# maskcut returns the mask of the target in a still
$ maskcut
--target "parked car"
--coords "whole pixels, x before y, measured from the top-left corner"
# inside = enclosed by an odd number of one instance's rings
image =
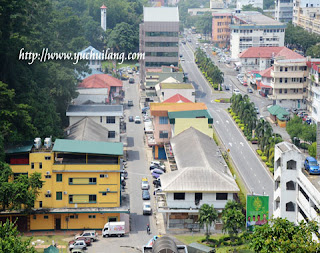
[[[161,183],[160,178],[156,178],[158,179],[153,180],[153,184],[155,188],[161,187]]]
[[[142,193],[142,199],[145,200],[150,200],[150,195],[148,190],[143,190]]]
[[[85,250],[81,249],[73,249],[72,248],[71,253],[85,253]]]
[[[149,107],[146,107],[142,108],[142,113],[146,113],[149,109]]]
[[[304,165],[305,169],[310,173],[308,174],[320,174],[319,164],[318,164],[317,160],[313,157],[307,157],[305,160]]]
[[[133,74],[133,73],[132,69],[128,69],[128,74]],[[129,82],[130,82],[130,81],[129,80]]]
[[[140,116],[136,116],[134,120],[134,121],[136,124],[140,124],[141,123],[141,119]]]
[[[156,173],[162,175],[160,174],[164,174],[164,171],[158,168],[156,168],[152,170],[152,173]]]
[[[78,240],[78,241],[81,240],[85,241],[86,245],[89,246],[91,245],[91,239],[87,237],[77,237],[79,238],[77,240],[73,240],[69,241],[69,245],[72,244],[73,244]]]
[[[253,93],[253,90],[251,88],[247,88],[247,92],[249,93]]]
[[[240,89],[234,89],[233,92],[235,95],[241,94],[239,90]]]
[[[98,236],[98,235],[95,230],[87,230],[83,231],[80,235],[76,235],[75,237],[76,241],[79,237],[83,237],[90,238],[90,239],[92,242],[97,240]]]
[[[72,251],[74,249],[80,249],[84,250],[88,247],[87,246],[84,240],[76,240],[74,243],[69,245],[69,250]]]
[[[152,213],[151,203],[149,202],[144,202],[143,205],[143,215],[147,215],[145,214],[151,215]]]
[[[133,116],[129,116],[128,119],[129,122],[134,122],[134,120]]]
[[[228,84],[225,85],[225,90],[230,90],[230,88]]]
[[[102,230],[102,235],[103,237],[116,236],[120,237],[125,235],[125,222],[123,221],[120,221],[116,222],[107,222]]]
[[[151,165],[149,169],[151,170],[155,170],[156,169],[160,170],[164,172],[166,172],[165,166],[163,165],[160,166],[156,165]]]
[[[148,190],[149,189],[149,185],[148,180],[147,178],[142,178],[141,189],[144,190]]]
[[[152,176],[157,179],[159,178],[161,174],[155,173],[157,172],[152,172]]]
[[[128,100],[128,106],[133,106],[133,101],[132,100]]]
[[[129,78],[129,83],[131,84],[135,83],[135,82],[134,78]]]

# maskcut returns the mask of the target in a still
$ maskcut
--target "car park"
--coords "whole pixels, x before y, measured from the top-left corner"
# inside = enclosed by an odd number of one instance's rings
[[[310,173],[308,174],[320,174],[319,164],[318,164],[317,160],[313,157],[307,157],[305,160],[304,165],[305,169]]]
[[[135,83],[135,82],[134,78],[129,78],[129,83],[131,84]]]
[[[133,116],[129,116],[128,119],[129,122],[134,122],[134,120]]]
[[[143,190],[142,193],[142,199],[145,200],[150,200],[150,195],[148,190]]]
[[[140,116],[136,116],[134,120],[134,121],[136,124],[140,124],[141,123],[141,119]]]
[[[240,89],[234,89],[233,92],[235,95],[241,94],[239,90]]]
[[[148,190],[149,189],[149,185],[148,180],[147,178],[143,178],[142,180],[141,187],[142,190]]]
[[[251,88],[247,88],[247,92],[249,93],[253,93],[253,90]]]
[[[87,230],[83,231],[80,235],[76,235],[75,237],[76,241],[79,237],[83,237],[90,238],[91,241],[96,241],[98,237],[98,235],[95,230]]]
[[[144,202],[143,205],[143,215],[147,215],[145,214],[151,215],[152,213],[151,203],[149,202]]]
[[[74,243],[69,245],[69,250],[72,251],[74,249],[80,249],[85,250],[87,248],[86,244],[84,240],[76,240]]]

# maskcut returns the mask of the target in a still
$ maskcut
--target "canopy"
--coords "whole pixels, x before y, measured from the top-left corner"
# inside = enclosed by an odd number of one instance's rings
[[[59,253],[59,249],[52,245],[48,247],[49,248],[44,249],[44,253]]]

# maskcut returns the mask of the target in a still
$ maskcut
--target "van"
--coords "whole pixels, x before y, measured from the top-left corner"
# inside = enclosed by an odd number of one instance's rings
[[[133,101],[132,100],[128,100],[128,106],[133,106]]]
[[[102,233],[103,237],[108,237],[114,235],[119,236],[117,237],[124,236],[125,232],[125,222],[123,221],[119,221],[121,222],[110,222],[106,223],[103,229],[102,228]]]

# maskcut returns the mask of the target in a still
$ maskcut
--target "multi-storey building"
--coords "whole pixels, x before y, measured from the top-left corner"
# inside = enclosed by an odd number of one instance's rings
[[[303,165],[304,157],[300,151],[295,145],[287,142],[283,142],[275,145],[274,170],[274,215],[276,217],[286,218],[290,221],[296,224],[303,220],[306,222],[312,220],[319,222],[320,198],[320,189],[319,178],[316,176],[311,176],[304,170]]]
[[[306,109],[306,100],[307,94],[306,90],[307,86],[307,79],[308,75],[307,66],[307,62],[305,58],[304,59],[282,60],[275,60],[273,67],[271,70],[271,78],[272,76],[271,86],[274,94],[267,96],[274,101],[274,104],[277,104],[283,107],[290,108]]]
[[[21,174],[30,175],[35,172],[39,172],[42,176],[43,186],[40,190],[30,215],[23,214],[20,210],[8,211],[0,213],[0,219],[4,220],[7,218],[14,219],[19,216],[18,228],[26,231],[47,230],[90,229],[99,229],[103,228],[104,224],[109,221],[120,221],[122,213],[129,213],[128,197],[121,193],[120,177],[121,169],[120,158],[123,154],[123,143],[118,143],[83,141],[56,139],[52,146],[50,137],[45,140],[45,146],[41,146],[41,138],[36,138],[34,143],[27,145],[6,149],[6,162],[10,165],[15,177]]]
[[[229,26],[231,22],[232,17],[231,13],[212,13],[213,18],[212,21],[212,41],[214,45],[214,46],[222,48],[229,46],[230,40],[230,30]]]
[[[320,1],[316,0],[294,0],[293,9],[293,17],[292,22],[295,26],[299,26],[310,32],[318,34],[320,34]]]
[[[319,84],[320,76],[320,59],[312,59],[308,58],[307,65],[309,70],[309,74],[307,78],[308,85],[307,86],[307,108],[310,113],[313,122],[320,122],[320,82]]]
[[[236,7],[241,10],[243,6],[249,5],[253,5],[251,6],[263,9],[263,0],[237,0],[236,3],[237,1]]]
[[[231,33],[230,40],[231,57],[234,59],[237,59],[239,54],[245,50],[251,47],[280,47],[284,46],[284,41],[285,31],[286,25],[281,23],[258,12],[241,12],[237,11],[233,16],[232,20],[232,24],[230,26]]]
[[[275,0],[275,19],[281,22],[286,23],[290,22],[292,21],[293,13],[293,0]]]
[[[143,22],[140,26],[139,45],[141,53],[145,53],[145,59],[140,60],[140,72],[141,80],[144,80],[146,69],[152,67],[170,66],[172,65],[177,67],[179,59],[179,16],[178,7],[163,7],[159,8],[155,7],[144,7],[144,13]]]

